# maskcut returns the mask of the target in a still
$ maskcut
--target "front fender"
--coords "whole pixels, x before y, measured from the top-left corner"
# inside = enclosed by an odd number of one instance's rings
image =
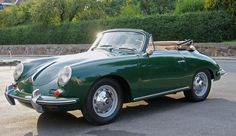
[[[72,70],[72,77],[71,79],[66,86],[63,87],[67,95],[75,97],[75,96],[79,98],[80,99],[80,103],[82,106],[86,99],[91,86],[98,80],[103,77],[106,76],[111,75],[115,75],[121,77],[127,81],[131,88],[131,90],[134,90],[138,88],[137,81],[139,77],[139,65],[138,56],[136,55],[132,55],[128,57],[123,57],[116,59],[106,59],[106,60],[90,62],[85,64],[71,66]]]

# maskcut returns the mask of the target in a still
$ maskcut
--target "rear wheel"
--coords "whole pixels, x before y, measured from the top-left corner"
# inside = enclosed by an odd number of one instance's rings
[[[97,125],[105,124],[114,121],[121,109],[123,100],[123,96],[122,91],[120,86],[117,82],[113,80],[108,78],[104,78],[94,84],[90,90],[89,94],[87,98],[86,103],[82,109],[82,112],[85,118],[91,123]]]
[[[194,102],[202,101],[206,99],[209,94],[211,87],[211,79],[210,74],[208,70],[203,70],[196,72],[196,73],[193,79],[193,83],[192,87],[193,86],[191,90],[184,91],[184,94],[187,100]]]

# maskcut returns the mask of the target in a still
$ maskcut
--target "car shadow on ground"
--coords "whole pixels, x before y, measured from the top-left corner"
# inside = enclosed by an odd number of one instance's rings
[[[154,117],[159,114],[166,114],[171,113],[176,111],[174,110],[185,110],[191,112],[191,107],[195,105],[195,107],[206,106],[205,111],[210,106],[209,104],[217,105],[220,103],[224,103],[228,100],[220,99],[209,99],[203,102],[199,103],[189,103],[183,98],[175,99],[177,98],[168,97],[164,96],[166,97],[162,97],[148,100],[144,102],[137,103],[139,104],[134,104],[128,105],[124,107],[121,113],[115,122],[107,125],[99,126],[94,126],[89,124],[82,116],[78,117],[74,114],[69,113],[51,114],[41,114],[38,119],[37,126],[38,135],[48,135],[52,136],[69,135],[76,135],[81,134],[85,135],[106,136],[110,136],[111,134],[114,136],[118,135],[133,136],[142,136],[146,135],[142,133],[135,133],[127,131],[115,130],[109,129],[115,126],[122,126],[122,124],[127,124],[136,123],[136,120],[143,118]],[[24,135],[26,136],[30,136],[33,134],[30,132]]]

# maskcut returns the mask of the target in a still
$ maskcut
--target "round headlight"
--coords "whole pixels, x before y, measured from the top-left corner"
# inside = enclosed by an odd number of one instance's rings
[[[15,70],[13,75],[14,77],[15,82],[17,80],[18,80],[23,72],[24,68],[24,65],[21,63],[20,63],[16,65]]]
[[[61,86],[65,86],[67,84],[71,77],[71,73],[72,73],[71,67],[67,66],[65,67],[59,72],[58,77],[58,85]]]

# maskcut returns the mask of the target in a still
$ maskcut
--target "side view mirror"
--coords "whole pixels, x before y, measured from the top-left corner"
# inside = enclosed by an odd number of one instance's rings
[[[153,50],[148,50],[142,55],[147,57],[153,54]]]

